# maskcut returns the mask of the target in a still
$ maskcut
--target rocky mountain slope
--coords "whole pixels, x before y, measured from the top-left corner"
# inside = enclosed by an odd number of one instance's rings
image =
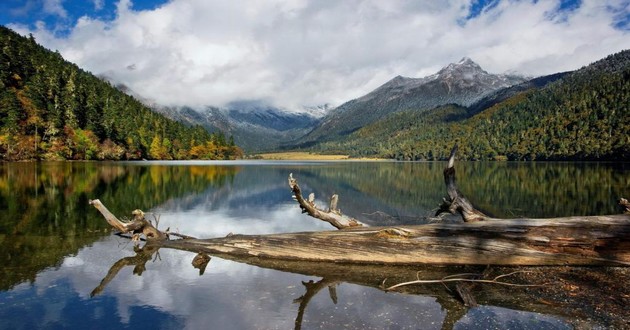
[[[410,78],[398,76],[366,95],[354,100],[349,101],[334,109],[326,116],[322,120],[319,126],[302,139],[301,142],[307,144],[317,141],[334,139],[348,134],[366,125],[374,122],[396,112],[406,110],[426,110],[448,104],[456,104],[462,106],[468,106],[496,91],[527,81],[527,78],[515,75],[507,75],[491,74],[485,71],[476,63],[470,59],[465,57],[459,62],[450,64],[435,74],[424,78]]]

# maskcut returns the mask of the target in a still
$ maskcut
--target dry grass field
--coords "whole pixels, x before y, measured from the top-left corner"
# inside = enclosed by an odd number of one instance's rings
[[[333,160],[377,160],[379,159],[367,158],[351,158],[347,155],[327,155],[317,154],[306,152],[280,152],[278,153],[265,153],[254,155],[255,159],[256,158],[267,160],[324,160],[328,161]]]

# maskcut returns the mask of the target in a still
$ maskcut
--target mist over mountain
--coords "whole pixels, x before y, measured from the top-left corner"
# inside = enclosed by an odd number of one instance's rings
[[[448,65],[432,75],[422,78],[396,77],[369,93],[335,108],[325,105],[296,112],[278,108],[259,100],[245,100],[232,102],[222,108],[208,107],[201,109],[153,106],[155,110],[181,122],[191,125],[201,125],[210,131],[221,131],[230,136],[249,153],[286,149],[305,148],[316,152],[349,154],[353,156],[364,156],[403,159],[440,159],[447,152],[434,146],[451,138],[440,133],[445,128],[468,131],[467,140],[476,141],[476,145],[462,149],[462,156],[472,159],[535,159],[558,159],[587,157],[589,159],[625,157],[625,149],[615,146],[609,151],[596,152],[600,137],[580,140],[589,144],[571,149],[568,142],[557,142],[544,151],[539,150],[535,153],[530,149],[543,144],[540,140],[530,148],[515,149],[509,142],[507,148],[495,141],[503,141],[504,137],[486,133],[488,141],[476,135],[477,128],[489,126],[488,131],[496,130],[491,124],[474,118],[478,117],[497,116],[496,109],[502,109],[500,124],[510,129],[500,134],[512,137],[526,127],[544,127],[544,123],[536,123],[539,118],[546,117],[547,123],[562,119],[564,108],[575,107],[575,100],[585,99],[578,108],[585,104],[600,108],[585,90],[603,90],[608,99],[615,94],[615,99],[627,97],[622,92],[610,93],[619,87],[608,82],[626,69],[626,51],[578,70],[589,79],[573,80],[574,72],[561,72],[533,79],[515,74],[490,74],[469,58]],[[553,132],[540,128],[553,141],[565,139],[572,131],[575,137],[588,131],[584,123],[594,118],[592,132],[603,132],[598,128],[611,125],[605,116],[601,118],[585,115],[591,111],[587,106],[579,113],[563,114],[577,123],[567,126],[557,125]],[[549,106],[557,107],[558,102],[569,104],[550,114],[528,117],[527,113],[544,112]],[[566,91],[551,95],[549,86],[568,86]],[[610,77],[595,86],[593,77]],[[613,125],[605,130],[612,138],[617,127]],[[569,101],[565,96],[575,92],[578,85],[580,92]],[[523,145],[535,140],[527,137]],[[536,133],[527,132],[533,136],[547,136]],[[524,113],[519,111],[520,107],[529,109]],[[582,127],[578,133],[573,132],[577,127]],[[518,141],[522,140],[524,135],[518,135]],[[540,100],[532,103],[532,97]],[[616,116],[620,111],[612,111]]]
[[[278,108],[255,101],[240,101],[231,103],[224,108],[209,106],[203,109],[195,109],[188,107],[154,107],[154,110],[176,120],[192,125],[201,125],[210,131],[222,131],[228,136],[232,136],[236,144],[240,146],[248,153],[274,150],[278,149],[280,145],[297,139],[303,136],[313,129],[320,121],[321,114],[316,111],[310,112],[294,112]]]

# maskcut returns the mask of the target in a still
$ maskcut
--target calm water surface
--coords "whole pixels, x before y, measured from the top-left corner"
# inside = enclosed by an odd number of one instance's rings
[[[87,204],[89,199],[99,198],[115,215],[123,216],[138,208],[159,219],[160,227],[199,237],[225,236],[229,233],[250,234],[329,230],[333,227],[301,214],[286,183],[289,172],[294,174],[305,193],[315,192],[318,204],[323,206],[333,193],[340,194],[340,210],[372,225],[425,223],[424,217],[432,214],[445,193],[442,178],[443,163],[337,162],[240,162],[46,163],[0,163],[0,329],[68,328],[265,329],[317,328],[388,329],[497,328],[568,329],[576,322],[546,307],[527,303],[509,290],[479,297],[480,307],[466,309],[441,286],[413,289],[404,293],[384,292],[377,287],[384,278],[403,271],[383,267],[381,278],[361,277],[362,269],[338,268],[335,278],[304,270],[286,272],[213,257],[202,276],[191,264],[193,253],[166,249],[138,255],[129,241],[113,235],[100,214]],[[479,208],[497,217],[542,217],[617,213],[615,202],[619,196],[629,196],[630,165],[617,163],[457,163],[459,187]],[[576,320],[580,323],[606,327],[586,320]],[[443,272],[439,266],[427,271]]]

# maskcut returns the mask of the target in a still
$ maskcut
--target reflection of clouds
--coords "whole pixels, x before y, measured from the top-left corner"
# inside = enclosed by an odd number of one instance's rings
[[[315,327],[330,328],[341,327],[355,329],[385,329],[389,328],[406,329],[440,329],[444,318],[446,314],[433,297],[405,295],[397,293],[387,293],[374,288],[367,288],[352,284],[343,283],[337,287],[338,303],[334,304],[328,294],[327,290],[323,290],[312,299],[307,309],[302,328],[311,328]]]
[[[286,203],[270,208],[259,210],[257,217],[253,211],[250,216],[236,215],[230,208],[220,208],[208,214],[203,205],[199,205],[189,211],[172,213],[167,211],[160,213],[160,228],[170,227],[171,231],[177,231],[199,237],[222,237],[231,232],[241,234],[262,234],[286,232],[329,230],[335,229],[327,223],[302,215],[297,203]]]
[[[299,305],[292,302],[306,291],[300,282],[318,278],[260,268],[216,258],[212,259],[204,275],[200,277],[191,264],[194,254],[178,250],[162,249],[156,262],[146,262],[147,269],[142,276],[132,275],[132,266],[124,267],[101,295],[95,298],[89,298],[89,294],[100,282],[115,261],[131,254],[129,247],[121,248],[117,237],[109,237],[79,251],[76,256],[68,257],[58,269],[41,272],[34,285],[42,293],[50,290],[60,279],[64,279],[82,300],[84,304],[99,304],[106,300],[115,299],[115,315],[106,315],[117,318],[122,324],[132,326],[138,322],[138,315],[154,309],[182,322],[185,328],[274,329],[284,329],[293,328]],[[319,292],[308,304],[303,321],[303,329],[316,327],[358,329],[407,328],[440,329],[446,313],[433,297],[388,293],[375,289],[352,284],[342,283],[337,286],[338,304],[333,303],[326,289]],[[550,328],[564,328],[566,324],[555,318],[538,314],[495,307],[482,307],[472,310],[456,324],[457,329],[476,328],[521,328],[533,325]],[[52,304],[44,304],[46,320],[51,323],[70,303],[63,296]],[[103,251],[110,251],[108,256],[103,256]]]
[[[133,275],[131,266],[125,267],[103,292],[103,297],[91,298],[96,301],[115,296],[117,317],[124,324],[130,324],[134,313],[141,313],[143,308],[151,307],[183,320],[187,328],[206,328],[210,325],[214,328],[248,329],[255,328],[293,328],[298,306],[293,300],[305,293],[300,281],[309,281],[310,277],[254,267],[215,258],[210,263],[203,277],[190,264],[194,253],[164,249],[160,253],[161,261],[147,263],[147,269],[142,276]],[[417,325],[417,316],[411,317],[403,315],[409,312],[409,306],[419,306],[432,310],[430,318],[439,323],[441,319],[440,306],[431,298],[384,293],[378,290],[354,285],[343,284],[338,288],[339,304],[333,305],[325,289],[316,296],[307,308],[304,325],[317,325],[325,320],[325,324],[340,326],[350,324],[357,328],[381,328],[388,319],[396,320],[396,324]],[[86,247],[56,270],[43,271],[34,285],[45,291],[61,278],[66,279],[81,298],[90,303],[89,293],[107,273],[108,267],[116,261],[112,259],[129,255],[129,251],[119,249],[115,237],[109,237],[91,247]],[[59,310],[66,308],[65,301],[60,300],[60,305],[49,305],[49,317],[59,316]],[[111,251],[111,258],[100,259],[102,250]],[[389,314],[390,318],[376,317]]]
[[[571,325],[564,321],[554,317],[541,314],[521,311],[517,311],[505,308],[493,306],[478,306],[469,310],[467,314],[454,325],[454,329],[537,329],[574,329]]]

